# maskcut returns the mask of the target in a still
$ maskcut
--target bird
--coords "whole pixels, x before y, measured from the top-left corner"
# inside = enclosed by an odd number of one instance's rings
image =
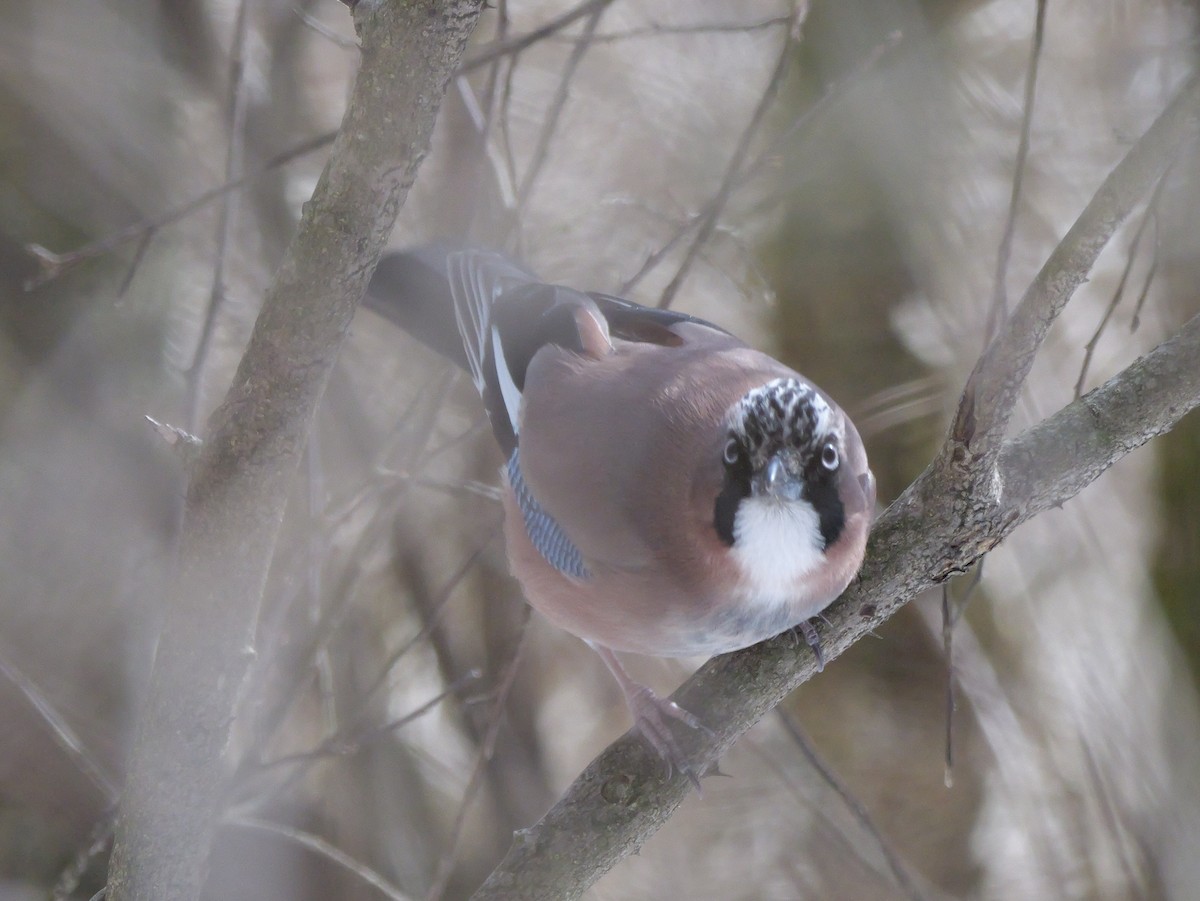
[[[534,610],[594,648],[618,682],[638,731],[665,762],[699,784],[670,726],[672,720],[706,731],[699,718],[630,677],[618,653],[669,657],[711,656],[743,648],[792,629],[803,635],[823,669],[824,655],[813,619],[843,592],[862,564],[877,491],[862,439],[846,413],[812,381],[714,324],[678,311],[647,307],[610,294],[548,284],[513,259],[494,251],[438,242],[383,255],[370,282],[363,303],[471,373],[502,455],[504,529],[509,567]]]

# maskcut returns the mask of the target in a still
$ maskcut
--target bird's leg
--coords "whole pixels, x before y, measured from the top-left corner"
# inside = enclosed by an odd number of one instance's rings
[[[815,627],[811,619],[807,619],[802,621],[795,627],[804,638],[809,647],[813,650],[816,660],[818,672],[823,672],[825,661],[824,655],[819,636]]]
[[[683,772],[699,792],[700,786],[698,776],[692,768],[670,729],[669,719],[679,720],[692,728],[711,733],[696,717],[672,701],[658,696],[649,688],[632,679],[624,668],[614,651],[607,647],[589,642],[607,666],[623,692],[628,707],[634,719],[635,728],[648,742],[665,762],[668,778],[675,769]]]

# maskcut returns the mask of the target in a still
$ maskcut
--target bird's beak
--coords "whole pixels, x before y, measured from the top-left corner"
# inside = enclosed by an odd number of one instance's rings
[[[782,453],[777,453],[769,459],[766,465],[753,481],[754,494],[778,500],[799,500],[803,495],[803,484],[800,478],[791,473]]]

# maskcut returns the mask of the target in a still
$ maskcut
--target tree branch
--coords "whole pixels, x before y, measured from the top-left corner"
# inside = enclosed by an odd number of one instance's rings
[[[210,421],[209,434],[190,480],[174,588],[159,641],[148,698],[138,722],[118,821],[107,897],[115,901],[181,901],[200,897],[227,773],[223,755],[250,658],[256,618],[289,487],[299,461],[314,411],[359,299],[425,153],[441,98],[480,12],[481,0],[411,0],[404,2],[358,2],[355,23],[362,42],[362,64],[332,154],[270,288],[229,393]]]
[[[1195,137],[1200,116],[1200,73],[1194,74],[1180,89],[1174,99],[1107,178],[1034,279],[1020,303],[977,364],[968,381],[951,433],[954,440],[946,449],[953,454],[958,444],[972,455],[982,455],[992,462],[1001,445],[1015,401],[1048,330],[1084,279],[1112,234],[1164,173],[1187,140]]]
[[[1069,499],[1127,453],[1168,430],[1200,403],[1200,315],[1188,322],[1178,334],[1104,384],[1007,444],[1002,442],[1014,402],[1049,327],[1082,282],[1115,229],[1165,171],[1200,122],[1200,75],[1195,75],[1179,91],[1168,107],[1113,171],[1052,254],[971,375],[953,427],[938,458],[879,519],[872,530],[866,560],[856,582],[826,612],[829,633],[821,639],[829,660],[875,629],[919,593],[972,566],[1024,521]],[[518,832],[507,855],[474,897],[478,900],[577,898],[616,863],[637,850],[675,811],[690,790],[686,776],[663,777],[660,759],[631,731],[594,760],[536,827]],[[682,736],[693,770],[702,772],[768,711],[816,672],[816,661],[807,645],[784,634],[751,648],[708,661],[673,697],[681,706],[696,713],[713,731]]]
[[[952,429],[938,458],[878,520],[872,531],[865,563],[856,582],[825,612],[829,633],[822,637],[826,658],[833,659],[881,624],[917,594],[970,567],[1028,518],[1070,499],[1125,454],[1171,428],[1200,402],[1200,315],[1188,322],[1179,333],[1112,379],[1009,443],[1002,443],[1012,407],[1048,329],[1087,274],[1117,227],[1161,176],[1200,122],[1200,75],[1194,75],[1110,175],[1054,251],[972,373]],[[475,899],[575,899],[621,859],[636,851],[674,813],[689,791],[689,781],[678,773],[667,779],[655,754],[631,731],[594,760],[536,827],[518,832],[506,857],[475,895]],[[696,713],[713,731],[682,736],[694,771],[702,772],[768,711],[816,672],[816,660],[807,645],[785,634],[751,648],[709,660],[673,697],[681,706]]]
[[[1178,334],[1104,384],[1006,445],[998,457],[1002,491],[994,505],[975,508],[975,518],[963,522],[959,497],[971,491],[970,482],[948,483],[944,469],[930,467],[880,518],[872,532],[866,563],[859,578],[825,614],[830,626],[822,639],[827,659],[833,659],[885,621],[920,592],[973,565],[1024,521],[1071,498],[1127,453],[1168,430],[1200,403],[1200,314],[1188,322]],[[686,776],[663,777],[660,759],[631,731],[595,759],[536,827],[518,832],[508,854],[473,898],[477,899],[575,899],[615,864],[638,849],[671,816],[690,791]],[[753,724],[817,671],[811,649],[785,634],[751,648],[710,660],[672,697],[713,729],[712,735],[681,735],[698,772],[721,757]]]

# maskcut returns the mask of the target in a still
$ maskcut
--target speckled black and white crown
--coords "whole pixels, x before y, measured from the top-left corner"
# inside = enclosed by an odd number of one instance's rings
[[[752,454],[762,451],[769,453],[784,446],[793,446],[807,453],[835,435],[837,420],[828,402],[809,384],[792,378],[780,378],[751,390],[731,408],[727,418],[728,433]]]

